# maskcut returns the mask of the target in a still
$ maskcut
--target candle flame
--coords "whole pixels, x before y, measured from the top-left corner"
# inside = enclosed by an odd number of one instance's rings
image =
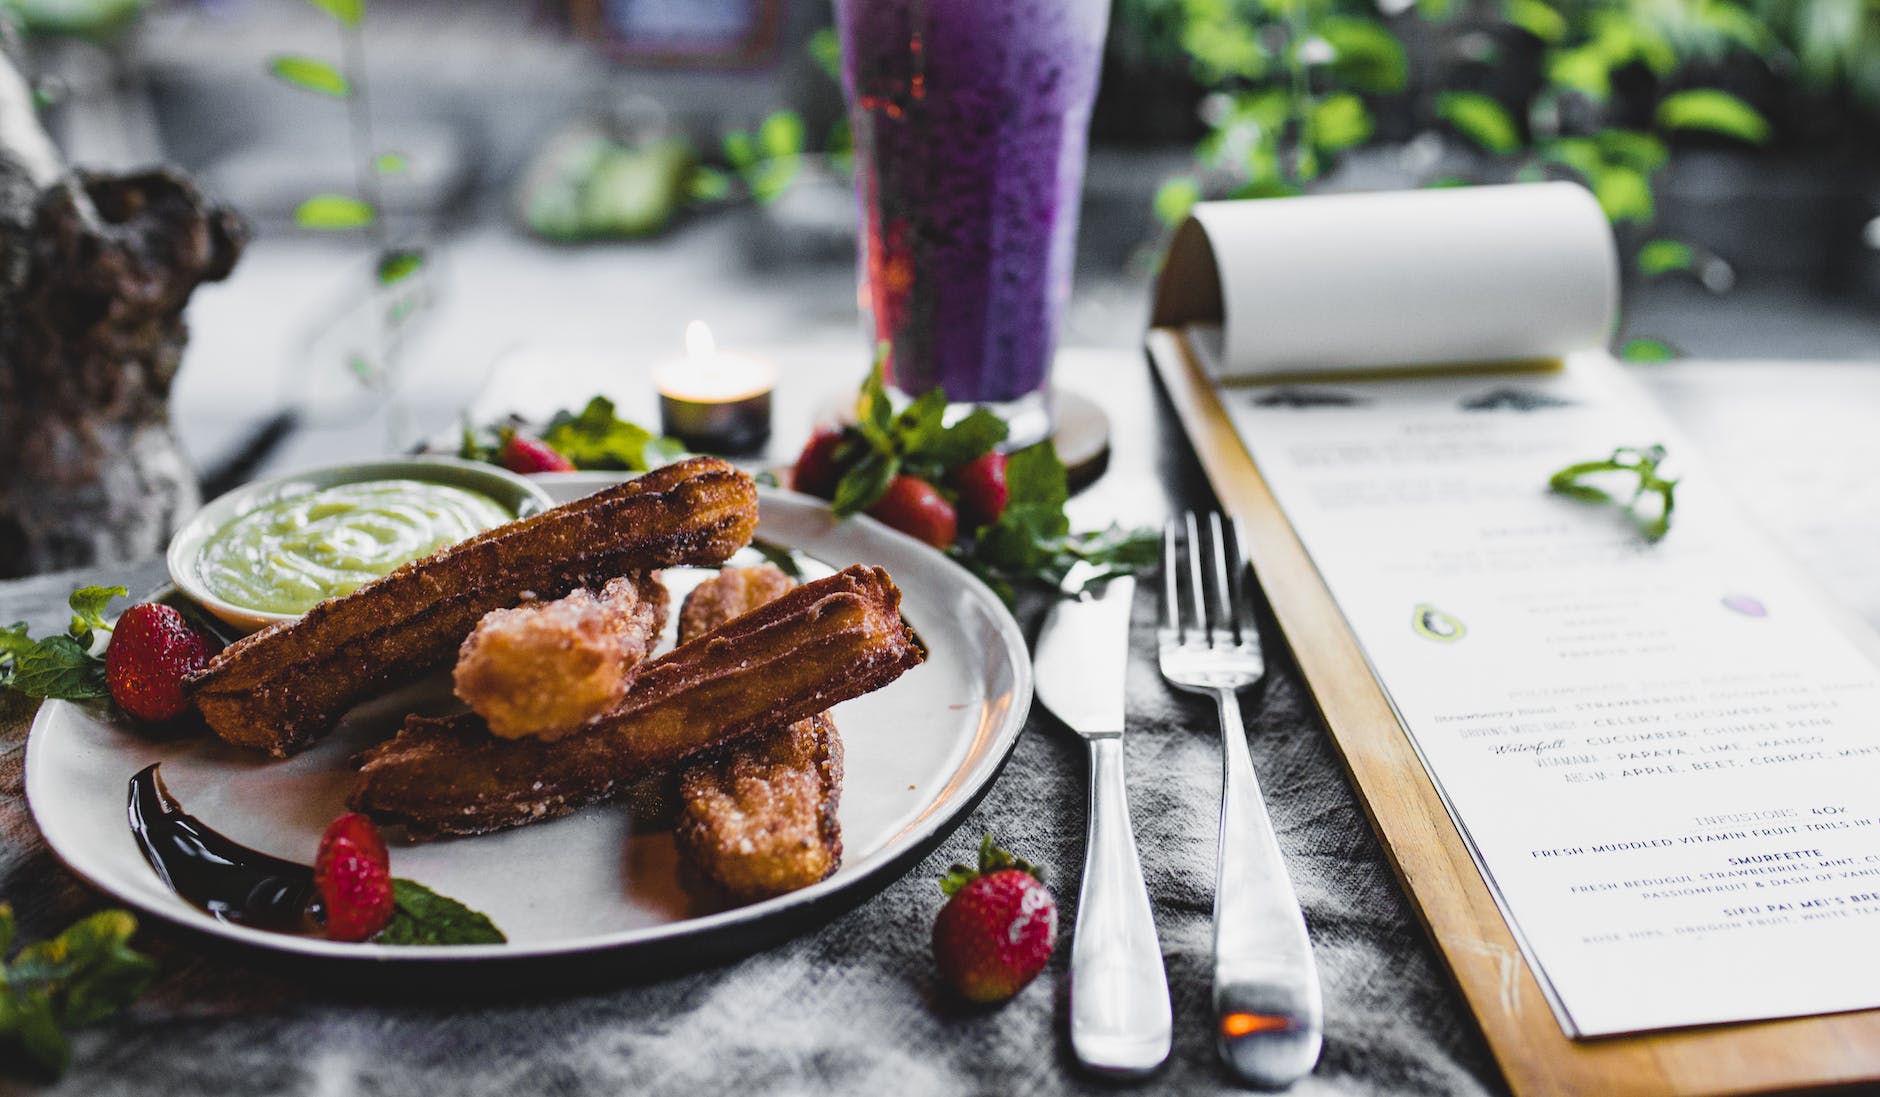
[[[712,358],[716,353],[716,345],[714,336],[708,324],[701,320],[694,320],[687,325],[685,332],[685,344],[688,357],[696,362]]]

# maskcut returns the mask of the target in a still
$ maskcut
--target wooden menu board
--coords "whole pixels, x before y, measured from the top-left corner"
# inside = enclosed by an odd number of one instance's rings
[[[1507,1081],[1516,1094],[1733,1094],[1830,1088],[1880,1081],[1880,1011],[1576,1040],[1565,1036],[1425,769],[1320,575],[1243,445],[1182,329],[1187,322],[1220,318],[1219,294],[1183,301],[1166,277],[1146,348],[1224,509],[1245,524],[1251,560],[1364,809],[1406,893],[1476,1018]]]

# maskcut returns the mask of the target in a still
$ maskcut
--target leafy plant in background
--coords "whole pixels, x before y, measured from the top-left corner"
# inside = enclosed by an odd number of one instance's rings
[[[0,0],[0,12],[10,17],[29,34],[81,38],[102,42],[109,41],[131,24],[149,6],[149,0]]]
[[[426,261],[421,249],[393,245],[385,223],[382,178],[405,173],[409,165],[400,153],[380,150],[374,138],[365,75],[364,0],[308,0],[332,18],[339,28],[343,68],[308,54],[284,53],[270,58],[268,69],[281,82],[309,93],[343,102],[347,108],[355,175],[355,194],[321,193],[304,199],[293,214],[300,227],[321,231],[365,231],[370,242],[373,259],[372,299],[377,320],[378,347],[349,354],[348,366],[365,385],[383,393],[392,386],[404,327],[423,298],[409,288]]]
[[[1880,0],[1375,0],[1122,0],[1118,12],[1179,43],[1193,74],[1209,91],[1200,108],[1209,130],[1195,151],[1196,172],[1168,180],[1156,197],[1156,214],[1172,226],[1203,196],[1255,197],[1294,193],[1323,175],[1332,157],[1373,140],[1379,113],[1412,133],[1451,134],[1475,152],[1472,167],[1433,171],[1450,160],[1428,136],[1408,142],[1423,149],[1423,186],[1493,181],[1574,178],[1586,183],[1626,241],[1637,270],[1648,278],[1685,272],[1719,293],[1735,280],[1728,262],[1696,242],[1654,236],[1657,182],[1678,143],[1691,139],[1754,146],[1771,141],[1776,125],[1729,85],[1747,71],[1766,85],[1796,75],[1809,95],[1841,95],[1870,111],[1880,106]],[[1623,349],[1634,360],[1670,357],[1669,346],[1646,338]],[[1418,42],[1416,66],[1398,36]]]
[[[801,115],[792,110],[777,110],[767,115],[753,131],[732,130],[721,140],[726,169],[704,166],[695,171],[690,182],[690,196],[701,202],[715,202],[743,196],[767,204],[776,200],[794,183],[802,171],[806,147],[806,128]]]
[[[1586,1],[1551,5],[1532,0],[1504,0],[1501,13],[1507,27],[1531,37],[1541,48],[1537,91],[1512,109],[1493,96],[1473,91],[1442,91],[1434,97],[1435,114],[1455,132],[1492,158],[1501,173],[1522,180],[1564,175],[1585,181],[1613,224],[1647,229],[1656,218],[1655,179],[1670,160],[1669,140],[1679,134],[1704,133],[1751,145],[1767,142],[1772,127],[1762,114],[1736,95],[1716,87],[1696,86],[1690,74],[1696,66],[1737,54],[1759,58],[1767,53],[1773,36],[1750,11],[1727,0],[1636,0],[1622,4]],[[1729,268],[1691,243],[1648,239],[1637,249],[1636,262],[1645,275],[1697,269],[1713,290],[1729,287]],[[1632,92],[1622,96],[1615,89],[1630,76]]]
[[[1880,111],[1880,0],[1752,0],[1751,9],[1775,33],[1776,43],[1805,88],[1816,95],[1846,94],[1856,105],[1869,111]]]
[[[802,177],[807,159],[812,155],[805,119],[797,110],[785,108],[772,111],[752,130],[731,130],[720,140],[724,167],[701,166],[691,181],[691,198],[704,204],[746,197],[763,204],[774,202]],[[838,84],[841,80],[840,43],[834,28],[822,26],[806,42],[806,52],[828,79]],[[837,171],[848,172],[852,161],[853,143],[848,121],[844,117],[832,124],[822,143],[822,156]]]
[[[752,129],[731,129],[720,138],[715,156],[701,156],[691,143],[673,135],[632,142],[604,132],[585,131],[563,136],[540,153],[521,189],[521,213],[529,227],[543,237],[564,242],[614,237],[635,238],[661,233],[687,205],[706,207],[747,200],[766,205],[776,201],[803,177],[812,157],[806,123],[798,110],[780,109],[768,113]],[[831,125],[820,153],[830,168],[846,174],[852,162],[852,136],[846,118]],[[832,28],[821,28],[808,42],[807,51],[831,80],[840,81],[840,47]]]
[[[1178,223],[1206,192],[1238,198],[1293,195],[1324,174],[1339,154],[1370,141],[1376,128],[1368,98],[1400,93],[1408,83],[1409,61],[1405,48],[1371,7],[1346,0],[1172,0],[1173,8],[1146,0],[1133,0],[1132,10],[1153,21],[1166,21],[1171,10],[1180,11],[1179,30],[1160,32],[1180,43],[1195,77],[1210,91],[1200,107],[1209,131],[1195,151],[1199,173],[1170,179],[1157,193],[1154,208],[1164,223]]]
[[[806,122],[796,110],[784,109],[770,112],[753,131],[733,130],[722,139],[722,151],[728,169],[703,167],[693,176],[692,197],[707,203],[746,195],[761,203],[773,202],[800,178],[810,150]],[[852,170],[853,133],[845,116],[832,123],[822,142],[821,154],[831,167],[844,174]],[[834,83],[841,83],[840,41],[833,28],[823,27],[809,38],[806,50],[824,74]]]
[[[664,231],[684,201],[698,161],[690,142],[666,135],[630,143],[596,128],[586,128],[557,137],[539,153],[526,175],[518,196],[521,216],[530,229],[546,239],[567,242],[605,238],[640,238]]]

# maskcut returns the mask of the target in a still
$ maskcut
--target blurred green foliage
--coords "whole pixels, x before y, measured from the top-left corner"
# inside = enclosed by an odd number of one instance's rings
[[[1447,148],[1469,150],[1459,166],[1454,155],[1428,156],[1423,186],[1558,177],[1581,179],[1616,224],[1649,226],[1656,216],[1654,182],[1679,145],[1689,141],[1760,145],[1780,137],[1779,126],[1743,96],[1740,87],[1797,87],[1804,94],[1880,112],[1880,0],[1117,0],[1117,18],[1131,24],[1112,39],[1136,38],[1144,49],[1172,49],[1206,93],[1200,111],[1208,130],[1197,146],[1193,171],[1168,181],[1154,199],[1157,217],[1174,225],[1203,197],[1258,197],[1298,193],[1334,167],[1339,155],[1383,137],[1401,144],[1420,133],[1440,133]],[[1698,252],[1659,248],[1637,258],[1647,274],[1692,267]]]
[[[85,38],[96,41],[109,41],[130,24],[148,6],[149,0],[0,0],[0,11],[6,12],[20,28],[29,34]]]
[[[519,193],[520,214],[530,229],[546,239],[567,242],[605,238],[648,237],[666,229],[685,201],[688,181],[694,177],[695,154],[689,144],[676,138],[661,138],[630,144],[601,133],[581,131],[550,142],[528,172]]]
[[[372,252],[371,292],[378,323],[373,348],[349,350],[344,357],[348,369],[367,387],[385,393],[394,382],[402,330],[424,298],[412,280],[426,268],[423,250],[393,243],[382,215],[382,177],[407,173],[409,165],[403,154],[377,148],[363,82],[365,0],[308,0],[337,24],[342,62],[338,65],[306,53],[281,53],[268,58],[269,75],[287,87],[337,101],[346,108],[355,173],[355,194],[319,193],[300,201],[293,213],[296,226],[318,232],[364,231]]]

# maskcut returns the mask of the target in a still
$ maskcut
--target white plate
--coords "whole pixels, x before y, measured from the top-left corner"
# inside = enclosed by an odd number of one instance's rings
[[[904,593],[903,612],[931,651],[926,662],[884,689],[833,710],[847,753],[840,813],[845,853],[841,870],[816,886],[753,905],[714,912],[698,907],[679,882],[674,845],[665,832],[636,833],[625,809],[600,805],[558,820],[482,837],[392,846],[392,869],[487,913],[510,939],[506,945],[416,947],[344,944],[223,923],[174,895],[146,864],[126,824],[127,782],[152,761],[185,809],[232,839],[267,853],[310,864],[324,825],[341,812],[352,777],[349,756],[389,734],[411,708],[449,695],[443,673],[361,706],[318,745],[282,762],[205,737],[166,742],[149,736],[108,706],[48,701],[35,719],[26,751],[26,790],[33,815],[53,851],[77,874],[132,907],[203,933],[280,953],[427,968],[444,961],[627,955],[662,965],[693,963],[757,948],[826,920],[883,887],[942,839],[984,793],[1013,747],[1029,710],[1033,685],[1026,645],[1012,616],[985,586],[937,551],[863,517],[837,524],[823,503],[790,492],[763,490],[758,535],[837,568],[861,562],[886,567]],[[613,480],[595,473],[542,478],[557,500],[577,498]],[[676,594],[689,577],[673,575]]]

